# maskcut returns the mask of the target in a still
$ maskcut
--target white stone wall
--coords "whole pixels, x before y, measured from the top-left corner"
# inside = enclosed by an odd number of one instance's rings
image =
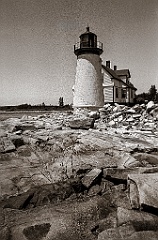
[[[103,80],[101,68],[101,59],[98,55],[94,54],[86,53],[88,54],[83,54],[78,56],[77,63],[76,72],[75,83],[73,91],[74,91],[73,104],[74,107],[101,107],[104,105],[103,86],[102,87]]]

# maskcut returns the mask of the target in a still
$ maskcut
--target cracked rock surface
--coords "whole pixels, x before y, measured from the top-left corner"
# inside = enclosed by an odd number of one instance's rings
[[[87,239],[92,240],[113,240],[124,239],[131,240],[158,239],[158,138],[158,104],[150,103],[131,107],[120,105],[113,106],[108,104],[97,112],[87,110],[77,109],[74,113],[69,111],[55,112],[33,116],[26,115],[19,118],[8,118],[0,121],[0,239],[5,240],[49,240]]]

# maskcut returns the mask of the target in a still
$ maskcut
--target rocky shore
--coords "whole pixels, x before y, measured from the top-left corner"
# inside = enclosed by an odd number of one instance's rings
[[[136,105],[132,107],[121,105],[106,105],[97,112],[84,109],[78,109],[71,111],[49,113],[32,117],[25,115],[21,118],[10,118],[0,122],[0,240],[61,240],[75,239],[98,240],[118,240],[122,239],[131,240],[158,240],[158,105],[150,101],[148,104]]]

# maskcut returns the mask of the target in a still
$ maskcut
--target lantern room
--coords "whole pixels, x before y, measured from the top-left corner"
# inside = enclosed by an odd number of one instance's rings
[[[80,35],[80,41],[75,44],[74,47],[74,52],[77,56],[81,54],[87,53],[91,53],[99,55],[102,54],[103,50],[103,44],[101,42],[97,41],[97,35],[89,31],[89,27],[87,27],[86,30],[86,32]]]

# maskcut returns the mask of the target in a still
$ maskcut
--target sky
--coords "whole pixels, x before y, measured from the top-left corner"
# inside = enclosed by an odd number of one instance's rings
[[[80,34],[84,33],[88,24],[91,31],[98,35],[98,40],[102,42],[105,50],[101,56],[104,65],[107,60],[111,60],[111,65],[117,65],[118,69],[128,68],[131,73],[131,81],[137,89],[137,94],[143,92],[148,92],[151,85],[155,85],[158,90],[158,0],[53,0],[0,0],[0,105],[15,105],[27,103],[32,105],[44,103],[50,105],[58,105],[59,97],[63,97],[65,104],[71,104],[73,99],[72,88],[75,80],[76,62],[76,57],[73,51],[74,44],[78,41]]]

